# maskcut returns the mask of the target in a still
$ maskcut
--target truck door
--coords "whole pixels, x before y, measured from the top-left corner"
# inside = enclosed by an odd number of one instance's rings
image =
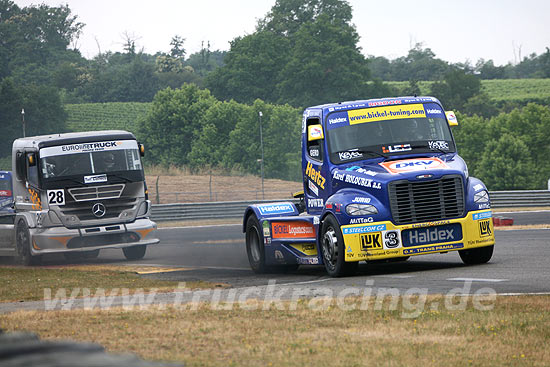
[[[306,119],[306,133],[304,159],[305,165],[303,177],[305,200],[308,213],[313,214],[322,212],[324,204],[324,190],[327,183],[325,178],[321,173],[321,169],[323,165],[324,147],[324,142],[322,126],[319,117]]]
[[[14,242],[15,238],[14,231],[14,225],[15,213],[5,212],[0,212],[0,256],[9,256],[13,255],[14,249]]]

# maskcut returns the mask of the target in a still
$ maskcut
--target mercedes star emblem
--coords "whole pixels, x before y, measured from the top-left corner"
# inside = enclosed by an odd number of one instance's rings
[[[93,213],[95,217],[100,218],[104,216],[106,212],[106,210],[105,206],[101,203],[97,203],[93,205],[92,210]]]

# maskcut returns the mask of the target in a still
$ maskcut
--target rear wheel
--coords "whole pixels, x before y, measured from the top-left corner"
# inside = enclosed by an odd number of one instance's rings
[[[135,246],[127,247],[122,249],[125,256],[127,260],[139,260],[143,258],[146,252],[146,245],[139,245]]]
[[[325,219],[322,224],[321,231],[321,250],[326,271],[331,277],[337,277],[349,275],[353,275],[357,270],[358,266],[358,262],[345,262],[345,246],[342,234],[338,222],[334,217],[329,215]]]
[[[478,248],[462,250],[459,250],[459,254],[464,264],[471,265],[487,263],[491,259],[494,249],[494,245]]]
[[[41,261],[41,256],[33,256],[31,252],[31,247],[30,234],[29,229],[27,224],[24,220],[20,220],[17,225],[16,230],[16,263],[27,266],[39,264]]]
[[[266,273],[268,269],[265,263],[265,252],[263,240],[263,232],[258,220],[255,215],[250,215],[246,224],[246,245],[247,253],[250,265],[253,271],[257,273]]]

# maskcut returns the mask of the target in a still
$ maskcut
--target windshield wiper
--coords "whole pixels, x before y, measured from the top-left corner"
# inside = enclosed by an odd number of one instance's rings
[[[131,180],[126,177],[125,177],[121,175],[109,173],[107,173],[107,176],[110,176],[118,178],[123,180],[129,183],[133,182],[135,182]]]
[[[418,148],[426,148],[431,150],[432,151],[436,151],[441,153],[444,155],[451,153],[453,152],[447,151],[446,151],[438,147],[431,147],[427,145],[415,145],[417,146],[412,146],[413,149]],[[445,160],[446,162],[446,158],[445,156]]]
[[[84,185],[82,184],[84,183],[76,179],[67,177],[55,177],[53,178],[46,178],[47,182],[57,182],[67,180],[80,185]]]

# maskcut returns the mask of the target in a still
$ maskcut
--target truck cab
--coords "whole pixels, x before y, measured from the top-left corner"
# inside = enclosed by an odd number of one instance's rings
[[[491,260],[494,244],[494,239],[488,190],[480,180],[469,176],[466,164],[458,154],[450,126],[458,124],[453,112],[446,112],[439,101],[432,97],[401,97],[347,102],[310,107],[303,112],[302,127],[303,210],[291,202],[283,204],[288,207],[285,213],[265,209],[283,205],[278,203],[251,205],[246,211],[243,229],[247,234],[247,246],[252,269],[265,271],[279,266],[292,268],[300,264],[323,264],[331,276],[349,275],[355,272],[359,261],[388,260],[404,260],[417,255],[458,251],[463,261],[468,264],[483,263]],[[291,234],[298,227],[308,227],[308,235],[298,238]],[[284,235],[273,224],[286,223]],[[255,232],[254,225],[258,226],[263,230]]]
[[[13,192],[15,207],[13,251],[20,263],[27,265],[38,262],[42,254],[65,253],[69,258],[82,257],[96,257],[101,249],[120,248],[128,259],[134,260],[142,258],[145,254],[146,246],[160,242],[155,236],[156,224],[149,219],[151,205],[147,197],[144,174],[141,159],[144,149],[136,140],[134,135],[125,131],[105,131],[59,134],[21,138],[14,141],[12,150]]]

